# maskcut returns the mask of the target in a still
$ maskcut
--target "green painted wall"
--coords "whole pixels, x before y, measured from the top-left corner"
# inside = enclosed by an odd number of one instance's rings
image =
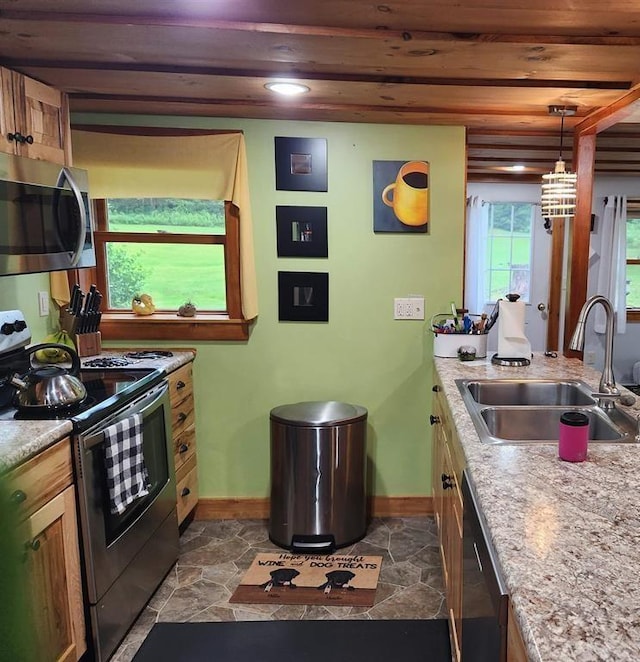
[[[49,274],[28,274],[30,275],[0,277],[0,310],[12,310],[17,309],[23,312],[31,329],[33,343],[42,342],[47,334],[56,329],[57,309],[54,304],[50,303],[50,316],[39,317],[38,300],[38,291],[49,291]]]
[[[432,338],[427,329],[430,315],[447,310],[450,300],[460,301],[462,292],[465,165],[464,129],[460,127],[430,127],[198,118],[86,115],[74,117],[75,122],[243,129],[246,137],[253,213],[260,314],[247,343],[189,342],[183,339],[173,344],[198,348],[195,373],[200,494],[204,497],[263,497],[269,493],[269,412],[276,405],[307,400],[340,400],[364,405],[369,410],[368,439],[372,489],[376,495],[427,495],[430,491],[430,432],[428,423],[432,364]],[[374,235],[372,228],[372,160],[429,160],[431,167],[431,227],[429,235]],[[325,137],[328,141],[329,192],[325,193],[275,191],[274,136]],[[275,205],[325,205],[328,210],[329,258],[309,260],[276,257]],[[330,274],[330,323],[280,323],[277,319],[277,270],[325,271]],[[393,321],[393,297],[420,294],[426,296],[426,321]]]

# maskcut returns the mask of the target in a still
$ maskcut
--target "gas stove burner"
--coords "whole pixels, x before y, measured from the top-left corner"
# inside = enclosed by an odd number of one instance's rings
[[[92,359],[83,363],[83,367],[96,368],[121,367],[131,365],[131,361],[130,361],[125,358],[115,357],[102,357],[100,358]]]
[[[128,358],[135,359],[157,359],[171,357],[173,356],[173,352],[169,351],[157,350],[146,350],[144,351],[130,352],[123,355]]]

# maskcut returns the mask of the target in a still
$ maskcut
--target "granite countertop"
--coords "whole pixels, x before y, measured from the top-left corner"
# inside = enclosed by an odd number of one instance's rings
[[[16,420],[0,421],[0,474],[24,462],[72,432],[72,425],[70,421],[65,419],[32,421]],[[184,350],[172,350],[173,356],[154,359],[131,360],[132,364],[124,368],[160,368],[166,375],[194,359],[196,351]],[[105,349],[100,355],[81,358],[83,367],[90,359],[109,357],[121,357],[126,353],[136,350],[113,350]]]
[[[454,380],[461,378],[572,378],[582,380],[596,389],[601,375],[576,359],[552,358],[536,353],[530,366],[521,368],[492,366],[487,360],[463,363],[455,359],[434,359],[466,458],[468,471],[492,538],[530,660],[545,662],[563,660],[632,662],[640,658],[640,579],[640,494],[638,474],[640,467],[640,444],[590,443],[586,462],[567,463],[558,459],[556,443],[493,446],[482,444]],[[640,401],[627,409],[640,413]]]

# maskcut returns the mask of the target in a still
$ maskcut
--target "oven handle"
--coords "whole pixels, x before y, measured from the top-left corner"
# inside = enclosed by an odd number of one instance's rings
[[[104,442],[104,429],[118,421],[133,415],[139,413],[144,417],[159,406],[159,402],[163,399],[168,391],[168,381],[163,381],[145,394],[125,407],[124,409],[120,410],[113,416],[108,418],[104,425],[98,430],[83,439],[82,444],[84,450],[88,450]]]

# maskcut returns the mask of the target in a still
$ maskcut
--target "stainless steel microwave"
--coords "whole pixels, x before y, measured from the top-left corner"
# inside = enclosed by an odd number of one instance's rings
[[[78,168],[64,167],[42,161],[0,153],[0,276],[62,270],[95,266],[95,255],[88,189],[88,173]]]

